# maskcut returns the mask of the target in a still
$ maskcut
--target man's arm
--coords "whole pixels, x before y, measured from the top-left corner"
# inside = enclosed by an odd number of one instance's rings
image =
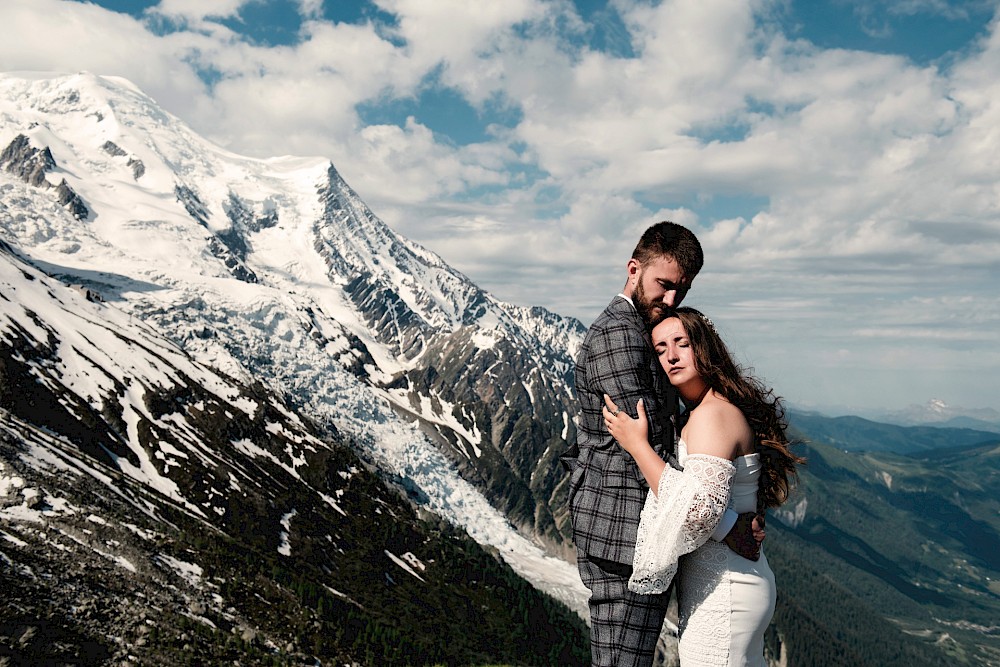
[[[735,524],[722,541],[737,554],[752,561],[757,561],[760,556],[760,547],[765,537],[765,520],[764,515],[753,512],[738,514]]]
[[[595,417],[603,427],[603,419],[600,414],[604,394],[610,396],[614,403],[634,418],[638,418],[637,403],[641,398],[649,416],[650,442],[656,443],[662,436],[660,427],[653,415],[654,410],[658,408],[659,402],[654,390],[650,369],[650,352],[643,331],[628,322],[610,319],[591,340],[588,365],[588,389],[598,401]],[[611,445],[614,439],[608,434],[607,445]]]
[[[739,514],[731,509],[727,509],[715,530],[709,538],[717,542],[723,542],[736,525],[738,520]]]

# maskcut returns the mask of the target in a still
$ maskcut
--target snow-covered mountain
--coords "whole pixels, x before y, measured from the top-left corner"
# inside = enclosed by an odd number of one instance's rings
[[[2,296],[9,312],[0,329],[25,364],[56,367],[61,382],[57,398],[83,426],[100,415],[122,438],[90,443],[88,453],[116,466],[124,476],[164,495],[191,514],[211,523],[226,513],[224,498],[241,480],[238,469],[264,456],[294,477],[318,442],[296,432],[279,452],[258,452],[258,445],[233,438],[234,475],[181,482],[187,462],[213,457],[184,432],[190,429],[164,405],[143,408],[144,386],[159,383],[167,395],[221,387],[216,410],[260,419],[265,406],[280,434],[299,415],[352,443],[352,449],[401,485],[426,509],[463,528],[480,543],[497,549],[518,573],[580,611],[584,594],[572,566],[554,555],[568,554],[564,478],[556,458],[575,435],[571,362],[585,330],[580,323],[543,310],[500,302],[427,250],[393,232],[366,207],[326,158],[283,157],[263,160],[238,156],[204,140],[126,80],[83,73],[72,75],[1,74],[0,85],[0,231],[10,257],[33,276],[34,293],[6,283]],[[34,300],[66,302],[45,275],[79,291],[82,298],[51,315],[65,330],[42,315]],[[232,396],[227,381],[274,396],[273,401]],[[36,363],[25,350],[48,344],[52,353]],[[147,331],[156,342],[132,343],[131,327]]]
[[[9,245],[0,241],[0,588],[5,592],[0,622],[0,662],[15,664],[354,664],[387,664],[406,656],[416,664],[462,664],[488,656],[505,663],[525,655],[549,655],[545,664],[579,664],[586,650],[586,630],[580,615],[554,603],[468,537],[438,521],[421,520],[404,494],[382,483],[345,444],[346,436],[312,421],[260,383],[239,380],[202,364],[154,329],[85,288],[67,286],[38,269]],[[511,598],[534,613],[521,619]]]
[[[881,420],[889,423],[907,426],[920,425],[961,428],[969,428],[1000,433],[1000,412],[991,408],[972,409],[951,405],[941,399],[932,399],[923,405],[914,404],[905,409],[891,412],[882,415]]]

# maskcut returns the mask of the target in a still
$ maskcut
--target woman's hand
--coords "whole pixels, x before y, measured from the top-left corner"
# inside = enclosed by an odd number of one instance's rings
[[[629,415],[618,408],[606,393],[604,397],[605,405],[602,410],[606,426],[609,432],[624,449],[634,456],[645,448],[650,447],[648,440],[648,423],[642,399],[639,399],[636,407],[639,419],[632,419]]]
[[[657,495],[661,476],[666,465],[650,444],[648,438],[648,423],[644,405],[641,399],[637,403],[638,419],[633,419],[626,413],[621,412],[608,395],[604,394],[605,405],[602,410],[606,426],[619,445],[631,455],[653,493]]]

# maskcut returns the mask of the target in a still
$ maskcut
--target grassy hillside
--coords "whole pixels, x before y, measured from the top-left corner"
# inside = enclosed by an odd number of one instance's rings
[[[836,664],[867,665],[1000,665],[1000,441],[995,434],[986,434],[992,441],[921,451],[911,456],[882,452],[843,451],[853,447],[821,444],[836,425],[819,423],[817,439],[806,428],[817,422],[795,422],[811,443],[799,448],[809,460],[792,501],[770,516],[766,551],[779,579],[779,604],[768,642],[777,656],[783,642],[788,667]],[[887,434],[887,441],[903,447],[915,430],[879,424],[858,434],[857,442],[873,442]]]

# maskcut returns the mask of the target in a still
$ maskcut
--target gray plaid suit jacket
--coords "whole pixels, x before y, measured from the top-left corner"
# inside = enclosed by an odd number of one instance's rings
[[[677,394],[660,370],[643,321],[630,302],[619,295],[592,324],[579,351],[575,375],[576,389],[581,408],[576,445],[561,460],[570,471],[569,502],[575,545],[589,556],[631,566],[639,518],[648,490],[644,477],[632,457],[619,446],[605,428],[602,412],[603,394],[607,393],[617,405],[635,418],[637,400],[642,397],[650,423],[650,442],[664,458],[673,451],[674,435],[671,418],[677,411]]]

